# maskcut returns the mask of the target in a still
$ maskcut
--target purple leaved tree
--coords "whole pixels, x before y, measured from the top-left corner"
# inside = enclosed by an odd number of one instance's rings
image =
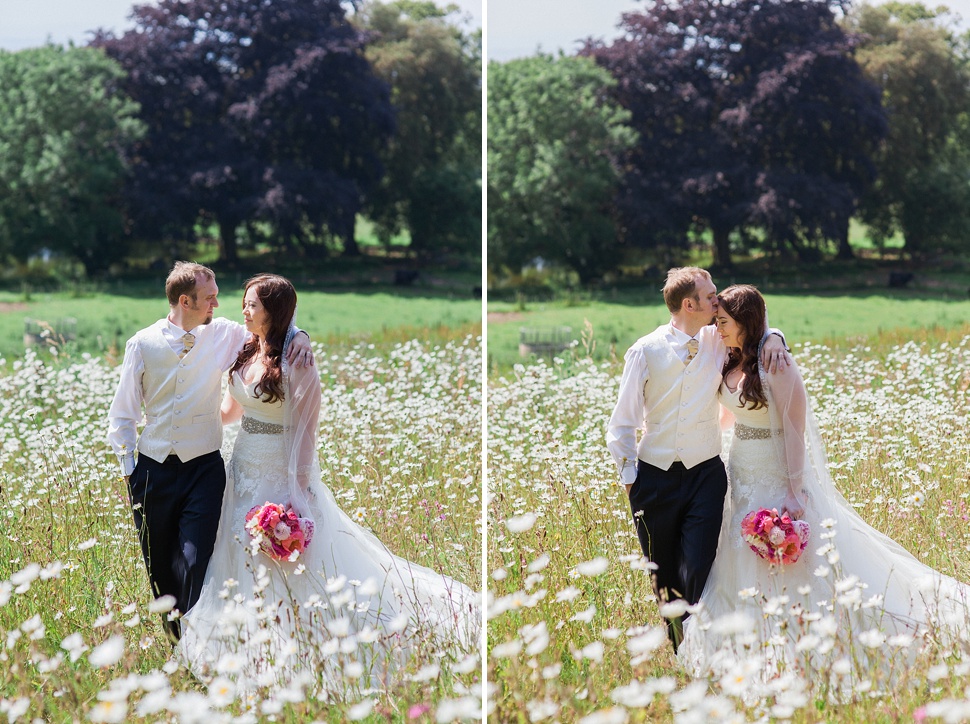
[[[803,259],[817,255],[826,243],[835,242],[841,254],[848,254],[848,224],[862,194],[875,176],[872,157],[887,127],[878,89],[864,78],[854,57],[855,40],[837,25],[833,3],[809,0],[740,0],[729,4],[713,0],[655,1],[648,10],[623,15],[620,37],[609,44],[589,41],[584,50],[610,71],[618,81],[613,94],[632,114],[631,126],[640,133],[640,143],[622,158],[627,171],[618,202],[631,241],[659,249],[682,247],[690,230],[711,232],[715,266],[730,267],[732,233],[743,232],[766,250],[792,249]]]
[[[238,232],[245,227],[251,237],[263,232],[274,245],[304,253],[319,253],[328,240],[355,254],[354,222],[367,194],[382,177],[380,154],[395,126],[387,85],[373,74],[364,54],[364,36],[348,22],[340,0],[160,0],[157,4],[136,6],[132,16],[136,27],[119,37],[100,32],[93,42],[122,64],[128,74],[124,90],[141,105],[141,117],[149,130],[131,157],[134,179],[129,195],[137,232],[145,238],[190,237],[200,221],[215,221],[220,233],[220,260],[231,265],[238,261]]]

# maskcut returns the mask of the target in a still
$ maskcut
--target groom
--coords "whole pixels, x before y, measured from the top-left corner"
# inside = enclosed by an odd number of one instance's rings
[[[726,473],[721,457],[721,436],[717,396],[727,351],[712,322],[718,308],[716,288],[708,271],[695,267],[670,269],[662,292],[671,316],[671,321],[638,340],[626,353],[618,400],[608,425],[607,444],[628,493],[638,537],[644,554],[654,565],[653,584],[660,605],[680,599],[690,604],[697,604],[715,558],[727,485]],[[792,364],[780,334],[772,329],[764,345],[763,362],[772,371],[780,363]],[[668,617],[668,635],[676,651],[681,640],[684,615]],[[644,431],[638,444],[636,430]]]
[[[195,263],[177,262],[166,280],[166,292],[171,310],[167,317],[136,333],[127,343],[119,384],[109,411],[108,441],[119,459],[154,596],[172,595],[178,612],[184,614],[197,601],[216,538],[226,480],[225,467],[220,452],[222,437],[220,409],[223,374],[231,365],[250,334],[243,325],[213,316],[219,290],[212,270]],[[303,366],[314,364],[308,338],[297,335],[288,353],[289,362]],[[166,633],[176,640],[181,632],[176,616],[166,622]],[[137,431],[144,406],[146,424],[139,438]]]

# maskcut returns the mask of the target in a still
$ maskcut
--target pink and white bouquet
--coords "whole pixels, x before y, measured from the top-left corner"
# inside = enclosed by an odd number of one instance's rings
[[[787,565],[796,562],[809,541],[810,535],[810,526],[806,521],[792,520],[788,514],[780,515],[776,509],[761,508],[747,514],[740,523],[742,537],[752,550],[762,558],[772,563]]]
[[[306,548],[313,536],[314,524],[312,520],[299,517],[294,511],[279,504],[267,502],[262,505],[254,506],[245,516],[245,528],[254,540],[258,540],[260,550],[268,556],[276,560],[295,560]]]

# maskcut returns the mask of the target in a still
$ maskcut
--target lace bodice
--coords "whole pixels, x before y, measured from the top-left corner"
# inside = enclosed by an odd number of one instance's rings
[[[788,482],[781,474],[783,468],[775,441],[768,437],[744,439],[739,434],[733,434],[727,453],[727,469],[729,484],[730,503],[726,510],[729,514],[728,538],[735,549],[745,547],[740,534],[740,521],[749,511],[762,507],[776,507],[780,505],[788,489]],[[770,425],[768,408],[764,407],[754,410],[750,409],[750,403],[744,408],[740,407],[740,387],[732,392],[723,382],[720,391],[720,403],[734,414],[736,423],[765,431]]]
[[[228,466],[228,484],[233,487],[237,510],[233,511],[233,523],[237,533],[243,533],[243,515],[254,505],[268,501],[281,503],[286,492],[286,474],[284,442],[281,432],[283,419],[283,402],[268,403],[253,396],[257,381],[247,384],[234,374],[234,383],[229,386],[230,394],[244,409],[244,418]],[[270,425],[260,425],[249,429],[245,418]],[[281,429],[276,432],[266,432],[277,426]]]

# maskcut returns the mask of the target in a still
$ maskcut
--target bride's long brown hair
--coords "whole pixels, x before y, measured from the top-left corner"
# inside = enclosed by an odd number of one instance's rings
[[[273,403],[283,399],[283,393],[281,359],[287,332],[297,305],[297,296],[293,286],[286,278],[276,275],[264,274],[253,277],[246,282],[244,296],[254,286],[258,298],[269,316],[269,327],[263,343],[270,364],[254,389],[255,396],[268,403]],[[230,369],[230,382],[232,382],[232,373],[249,363],[256,355],[260,346],[260,338],[254,334],[252,338],[246,342]]]
[[[734,368],[740,367],[744,375],[740,399],[741,406],[746,407],[748,402],[753,403],[750,409],[756,410],[767,405],[767,398],[762,386],[759,371],[758,357],[759,347],[766,328],[766,308],[764,299],[757,289],[750,285],[732,285],[718,295],[719,308],[735,321],[739,327],[742,339],[740,348],[730,348],[722,372],[725,377]]]

